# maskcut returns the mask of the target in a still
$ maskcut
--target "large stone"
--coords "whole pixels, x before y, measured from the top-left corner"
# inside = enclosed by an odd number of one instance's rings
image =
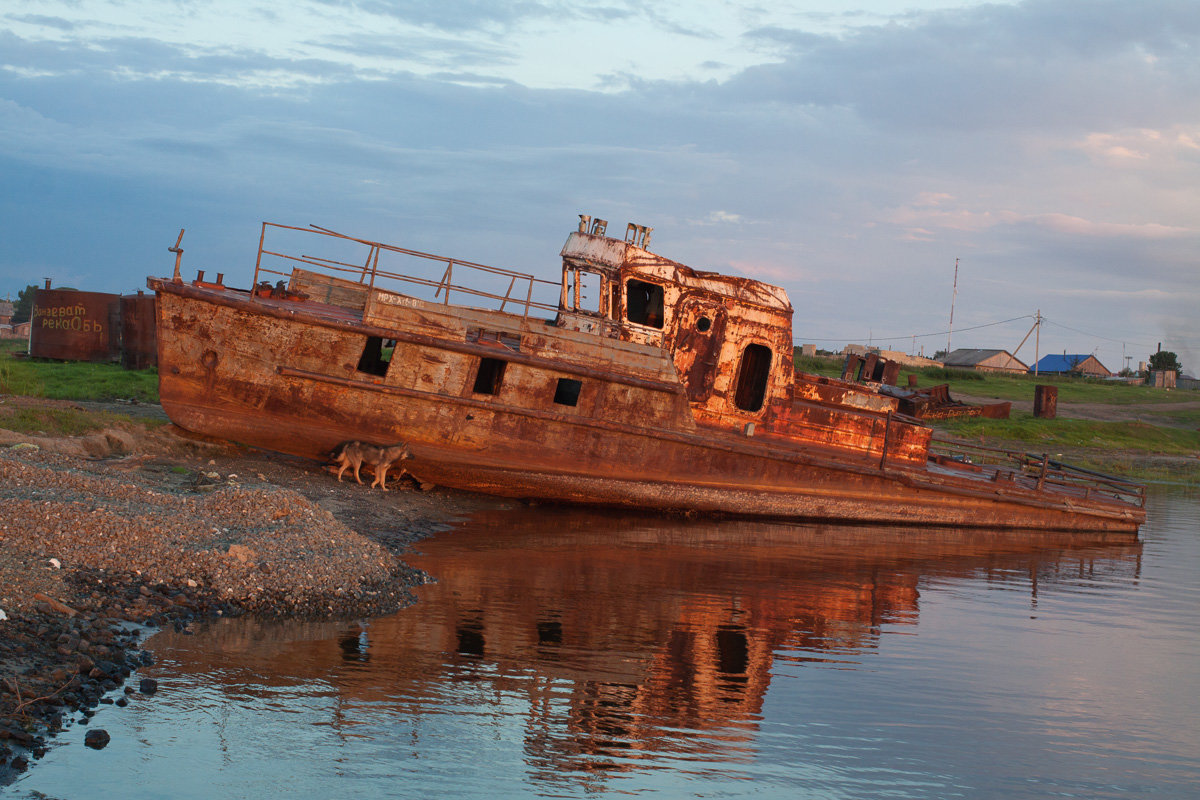
[[[253,565],[257,559],[257,553],[252,549],[244,545],[236,544],[231,544],[227,550],[226,555],[241,562]]]
[[[86,746],[97,750],[102,749],[110,742],[110,736],[106,730],[102,729],[91,729],[86,732],[84,742]]]

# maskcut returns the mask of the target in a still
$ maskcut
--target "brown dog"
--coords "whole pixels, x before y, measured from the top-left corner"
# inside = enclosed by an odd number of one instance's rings
[[[406,443],[382,447],[352,440],[341,445],[333,452],[333,463],[339,467],[337,473],[338,479],[341,483],[342,475],[347,469],[352,468],[355,479],[361,486],[360,468],[364,465],[374,467],[375,477],[371,487],[380,486],[381,490],[386,492],[386,479],[388,470],[394,465],[412,456]],[[401,467],[400,476],[406,473]]]

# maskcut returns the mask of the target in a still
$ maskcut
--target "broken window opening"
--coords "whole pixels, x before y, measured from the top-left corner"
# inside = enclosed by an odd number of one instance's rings
[[[560,378],[557,382],[553,403],[569,406],[577,406],[582,384],[579,380],[564,378]]]
[[[742,355],[735,394],[735,405],[741,410],[755,412],[762,408],[770,375],[772,355],[770,348],[760,344],[750,344],[745,349]]]
[[[384,340],[380,337],[368,335],[356,370],[365,373],[380,376],[386,375],[395,346],[394,340]]]
[[[480,361],[472,391],[476,394],[498,395],[505,368],[507,362],[499,359],[484,357]]]
[[[663,325],[663,310],[664,306],[663,287],[659,285],[630,278],[626,283],[626,317],[628,321],[661,329]]]
[[[568,286],[568,301],[572,310],[579,311],[596,315],[600,315],[603,295],[603,277],[600,273],[578,268],[569,269],[567,274]]]

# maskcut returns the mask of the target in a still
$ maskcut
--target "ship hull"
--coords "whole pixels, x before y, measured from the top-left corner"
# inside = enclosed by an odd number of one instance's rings
[[[408,442],[414,457],[405,466],[422,482],[514,498],[729,515],[973,527],[1134,532],[1144,517],[1142,509],[1121,503],[1050,492],[1029,482],[993,480],[887,457],[855,452],[744,430],[697,427],[669,360],[646,348],[639,349],[569,337],[543,322],[497,312],[408,304],[388,328],[311,303],[272,304],[239,292],[153,279],[149,283],[158,292],[160,391],[163,408],[176,425],[196,433],[308,458],[321,458],[343,441]],[[374,337],[397,342],[386,376],[363,372],[360,361],[363,342]],[[505,393],[478,392],[477,361],[494,357],[507,365]],[[471,330],[510,331],[526,343],[518,353],[470,339]],[[575,405],[562,404],[553,391],[565,381],[578,385]]]

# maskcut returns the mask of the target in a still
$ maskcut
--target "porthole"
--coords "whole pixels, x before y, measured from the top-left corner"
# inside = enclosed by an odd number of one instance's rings
[[[697,330],[703,333],[710,330],[712,322],[707,316],[701,316],[697,321],[696,326]]]

